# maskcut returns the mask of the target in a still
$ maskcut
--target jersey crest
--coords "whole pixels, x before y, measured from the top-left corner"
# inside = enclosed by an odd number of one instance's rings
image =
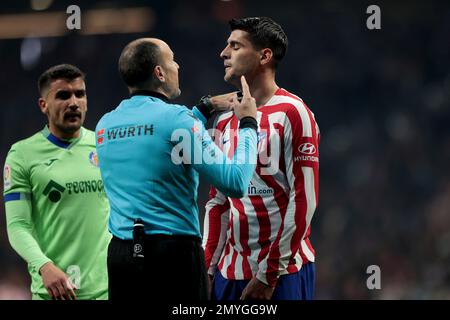
[[[3,173],[4,181],[4,190],[6,190],[10,188],[12,183],[11,182],[11,169],[9,165],[7,164],[5,164],[4,169],[4,175]]]
[[[99,165],[98,156],[96,152],[94,151],[93,151],[89,153],[89,159],[90,163],[96,167],[100,166]]]

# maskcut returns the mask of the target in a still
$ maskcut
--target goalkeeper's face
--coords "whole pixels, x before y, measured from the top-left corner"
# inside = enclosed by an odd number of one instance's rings
[[[52,81],[47,92],[39,100],[39,104],[42,112],[47,115],[50,129],[51,132],[60,138],[67,139],[78,137],[80,128],[84,122],[87,109],[87,101],[85,81],[81,78],[76,78],[72,80],[60,79]]]

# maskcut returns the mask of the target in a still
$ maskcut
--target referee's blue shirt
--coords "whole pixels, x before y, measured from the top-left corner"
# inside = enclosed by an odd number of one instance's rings
[[[169,104],[166,99],[155,94],[155,96],[137,95],[122,101],[116,109],[104,115],[96,126],[96,136],[99,164],[104,185],[110,204],[110,212],[109,229],[114,236],[123,239],[131,239],[134,220],[139,217],[144,221],[146,234],[191,235],[201,237],[197,205],[198,173],[202,174],[208,182],[214,185],[226,195],[232,197],[242,197],[246,191],[256,166],[256,152],[257,138],[255,129],[245,128],[239,130],[239,141],[234,158],[230,161],[210,138],[204,126],[206,119],[195,106],[192,111],[181,105]]]

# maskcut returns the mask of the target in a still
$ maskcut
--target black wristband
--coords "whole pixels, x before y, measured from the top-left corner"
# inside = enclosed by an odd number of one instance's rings
[[[211,95],[209,95],[201,98],[199,104],[196,106],[198,110],[202,113],[205,118],[208,119],[210,118],[214,111],[214,109],[210,100]]]
[[[249,116],[242,118],[240,121],[239,127],[240,129],[247,128],[251,128],[257,131],[258,127],[257,122],[255,118],[250,116]]]

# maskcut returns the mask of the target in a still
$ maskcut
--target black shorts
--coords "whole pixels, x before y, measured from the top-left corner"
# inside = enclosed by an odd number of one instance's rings
[[[184,236],[152,235],[146,235],[144,241],[144,258],[133,258],[133,240],[122,240],[113,236],[108,248],[109,300],[158,300],[170,302],[185,302],[207,300],[207,277],[203,250],[201,246],[201,241],[198,237]]]

